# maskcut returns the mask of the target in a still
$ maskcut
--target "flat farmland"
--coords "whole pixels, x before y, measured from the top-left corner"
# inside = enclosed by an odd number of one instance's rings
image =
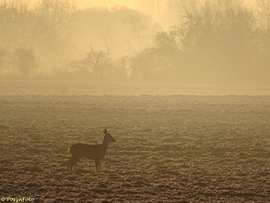
[[[0,97],[0,134],[1,138],[0,147],[0,197],[2,202],[8,202],[8,198],[29,198],[34,202],[181,202],[270,202],[270,97],[255,95],[251,96],[239,95],[224,96],[204,95],[87,95],[69,95],[67,91],[59,95],[43,95],[3,94]],[[101,143],[103,138],[102,132],[105,127],[117,141],[110,145],[106,155],[101,165],[101,175],[95,173],[94,161],[83,159],[74,167],[75,175],[68,175],[65,163],[70,157],[67,151],[68,147],[76,142],[93,143]]]

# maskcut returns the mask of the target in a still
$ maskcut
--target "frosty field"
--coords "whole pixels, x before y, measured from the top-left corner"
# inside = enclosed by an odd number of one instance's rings
[[[173,202],[270,202],[270,166],[269,162],[270,152],[270,97],[258,95],[181,95],[121,94],[115,95],[111,94],[97,95],[70,94],[69,88],[60,91],[61,94],[43,94],[42,90],[38,96],[35,92],[31,94],[16,94],[7,88],[0,90],[0,138],[0,194],[1,202],[8,202],[7,198],[31,198],[32,202]],[[115,143],[111,144],[101,165],[101,175],[96,175],[93,160],[82,160],[74,167],[75,175],[68,175],[65,163],[70,156],[67,152],[68,146],[77,142],[93,143],[101,143],[103,138],[102,130],[106,128],[115,139]]]

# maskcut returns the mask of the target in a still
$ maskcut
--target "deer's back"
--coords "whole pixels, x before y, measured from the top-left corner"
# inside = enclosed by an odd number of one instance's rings
[[[103,146],[102,144],[98,144],[94,145],[81,143],[77,143],[70,146],[69,149],[70,152],[73,157],[81,158],[82,157],[92,159],[100,159],[104,158],[104,157],[106,150],[104,152]]]

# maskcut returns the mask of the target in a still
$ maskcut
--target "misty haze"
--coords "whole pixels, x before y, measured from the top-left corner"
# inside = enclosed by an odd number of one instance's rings
[[[270,145],[270,0],[149,0],[127,1],[124,5],[120,0],[95,2],[80,0],[0,0],[0,178],[0,202],[44,202],[48,203],[123,202],[270,202],[270,171],[269,167]]]

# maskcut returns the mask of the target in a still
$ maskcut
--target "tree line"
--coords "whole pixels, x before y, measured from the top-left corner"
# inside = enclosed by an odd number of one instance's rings
[[[191,83],[206,84],[270,84],[270,2],[266,0],[254,0],[252,5],[243,0],[206,0],[202,1],[192,0],[167,0],[167,10],[176,16],[172,26],[165,30],[147,14],[124,7],[79,9],[69,0],[41,0],[33,6],[29,7],[16,1],[0,1],[0,78],[38,78],[42,77],[55,78],[73,78],[89,80],[105,80],[147,82]]]

